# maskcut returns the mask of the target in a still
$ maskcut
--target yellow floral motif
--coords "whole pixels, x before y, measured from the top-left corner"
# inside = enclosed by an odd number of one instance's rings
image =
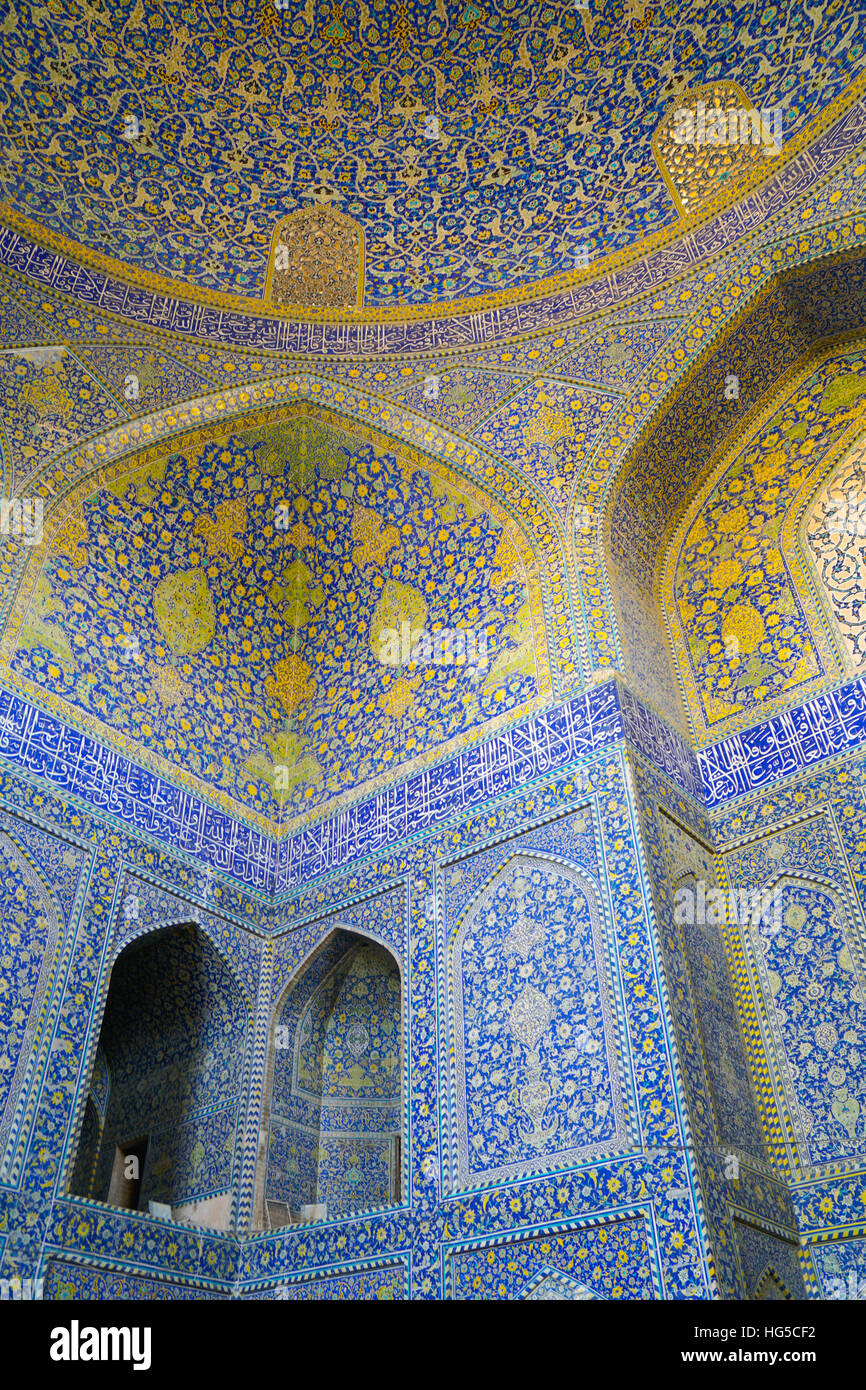
[[[315,538],[301,518],[294,527],[286,533],[286,540],[289,545],[300,551],[314,546]]]
[[[70,645],[59,623],[53,621],[55,615],[62,617],[66,610],[62,601],[52,595],[49,579],[44,575],[40,575],[19,635],[18,646],[20,650],[33,650],[42,646],[52,653],[59,662],[74,669],[76,664]]]
[[[280,703],[288,716],[305,700],[311,699],[315,692],[315,681],[311,680],[312,670],[309,664],[296,655],[293,654],[278,661],[271,676],[267,678],[265,685],[268,695]]]
[[[510,533],[510,528],[506,527],[503,531],[494,558],[494,565],[500,572],[492,582],[492,587],[497,588],[508,582],[512,575],[519,573],[520,565],[518,558],[514,551],[513,538]]]
[[[412,682],[402,679],[395,680],[379,698],[377,706],[395,718],[402,718],[415,699],[415,688],[419,682],[419,678],[415,678]]]
[[[371,652],[383,666],[408,665],[409,652],[423,631],[428,618],[428,607],[421,594],[410,585],[390,580],[386,584],[372,614],[369,631],[369,643]]]
[[[722,625],[722,633],[725,643],[729,645],[734,644],[736,650],[749,654],[755,651],[765,636],[766,628],[759,612],[750,605],[735,605],[726,615]]]
[[[57,552],[66,556],[76,568],[83,568],[88,562],[88,557],[85,545],[89,538],[86,519],[81,512],[76,512],[68,520],[54,541],[54,547]]]
[[[44,369],[41,375],[30,381],[20,391],[20,402],[30,405],[41,415],[67,415],[73,410],[73,403],[60,378],[61,368],[48,367]]]
[[[247,526],[247,516],[244,498],[233,498],[217,506],[215,514],[216,520],[206,517],[198,517],[193,533],[205,536],[209,558],[224,554],[232,560],[238,560],[244,553],[245,548],[242,540],[237,537],[242,536]]]
[[[151,679],[151,687],[163,707],[178,708],[193,696],[193,687],[183,680],[172,666],[162,666],[150,660],[148,664],[148,672]]]
[[[491,690],[515,673],[534,675],[536,670],[534,637],[532,627],[530,606],[526,604],[521,607],[514,623],[508,627],[508,634],[517,644],[515,648],[503,651],[494,663],[490,674],[485,684],[485,689]]]
[[[267,752],[258,751],[245,763],[245,770],[253,779],[262,778],[267,782],[278,799],[291,792],[298,786],[319,785],[323,779],[322,769],[316,759],[306,751],[309,740],[286,728],[275,736],[266,738]]]
[[[205,649],[215,634],[216,614],[204,571],[199,567],[170,574],[158,584],[153,599],[153,610],[158,627],[175,656],[190,655]]]
[[[356,546],[353,552],[353,561],[359,568],[371,563],[382,563],[390,549],[397,547],[400,543],[400,534],[396,526],[383,523],[382,517],[373,510],[359,505],[354,508],[352,520],[352,538]]]
[[[575,429],[573,420],[561,410],[549,407],[542,394],[539,398],[539,407],[522,429],[523,438],[528,448],[535,444],[547,447],[555,445],[560,439],[574,439]]]

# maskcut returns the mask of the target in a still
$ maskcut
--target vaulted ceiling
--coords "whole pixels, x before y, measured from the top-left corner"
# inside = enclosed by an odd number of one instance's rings
[[[421,305],[487,295],[567,274],[671,229],[711,200],[764,177],[802,143],[862,67],[866,14],[858,0],[811,4],[648,3],[644,0],[584,0],[580,3],[387,0],[227,0],[192,6],[180,0],[74,0],[63,6],[12,0],[0,30],[0,186],[6,207],[19,219],[134,270],[257,301],[265,298],[275,227],[288,213],[317,206],[338,209],[363,233],[334,254],[362,260],[359,296],[366,306]],[[741,101],[779,112],[784,152],[698,152],[659,146],[658,129],[685,92],[737,83]],[[304,302],[302,270],[287,288],[288,299]]]
[[[0,30],[0,456],[3,496],[40,500],[44,536],[0,535],[0,684],[235,815],[276,831],[450,752],[617,669],[654,709],[700,739],[761,716],[769,701],[825,686],[852,664],[841,653],[796,671],[798,655],[764,633],[732,679],[715,651],[731,635],[709,614],[699,634],[679,629],[668,546],[702,483],[791,371],[864,325],[864,13],[853,0],[817,5],[586,3],[485,7],[470,0],[278,7],[264,0],[203,5],[77,0],[61,8],[15,2]],[[857,345],[843,344],[814,377],[806,441],[792,433],[797,458],[839,446],[862,414]],[[782,146],[677,144],[676,111],[780,112]],[[706,573],[700,538],[686,567],[689,589],[720,587],[740,617],[748,607],[729,568]],[[825,372],[851,379],[837,411],[826,412]],[[842,610],[826,622],[845,635]]]
[[[380,437],[366,439],[313,413],[291,409],[263,424],[243,421],[176,440],[156,457],[95,491],[82,486],[50,542],[31,560],[20,594],[21,618],[6,628],[4,650],[18,688],[165,773],[278,823],[328,802],[348,787],[372,782],[531,705],[551,683],[537,578],[527,574],[518,537],[505,512],[476,488],[461,490],[439,470]]]

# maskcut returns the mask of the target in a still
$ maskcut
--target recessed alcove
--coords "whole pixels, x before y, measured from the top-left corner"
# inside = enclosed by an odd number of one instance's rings
[[[532,4],[289,6],[287,1],[188,7],[29,6],[32,43],[0,24],[7,146],[0,239],[0,1290],[32,1288],[49,1300],[219,1300],[223,1337],[186,1337],[189,1357],[224,1357],[244,1301],[481,1300],[596,1301],[593,1329],[618,1302],[862,1299],[866,1241],[858,1201],[866,1152],[866,622],[866,218],[866,8],[856,0],[772,9],[731,18],[733,6],[582,0],[553,17]]]
[[[99,1041],[108,1085],[102,1125],[90,1095],[70,1186],[71,1193],[134,1210],[148,1211],[151,1202],[170,1207],[175,1218],[223,1229],[229,1228],[232,1219],[236,1148],[249,1013],[237,984],[209,940],[194,925],[173,926],[137,939],[122,950],[112,970]]]
[[[267,1108],[267,1154],[263,1158],[261,1219],[265,1228],[393,1205],[400,1200],[402,1156],[401,1037],[401,978],[398,963],[384,945],[340,928],[328,938],[289,985],[275,1011],[271,1039],[270,1093]]]

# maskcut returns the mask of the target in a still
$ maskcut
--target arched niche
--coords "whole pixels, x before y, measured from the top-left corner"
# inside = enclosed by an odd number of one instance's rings
[[[758,651],[764,638],[748,612],[730,614],[733,607],[754,606],[755,591],[748,588],[742,605],[733,592],[741,578],[732,564],[740,532],[752,528],[762,548],[782,524],[772,483],[798,478],[811,448],[799,418],[779,422],[780,442],[763,440],[761,420],[772,429],[771,416],[788,394],[799,392],[798,376],[811,374],[828,341],[859,330],[863,316],[861,289],[866,265],[859,251],[847,257],[827,258],[770,281],[746,302],[685,374],[671,373],[673,384],[625,455],[606,497],[604,523],[607,565],[621,649],[622,672],[640,695],[676,725],[702,736],[724,732],[727,718],[749,713],[731,691],[743,689],[742,674],[752,647],[771,662],[787,649],[780,641],[772,651]],[[739,452],[747,469],[753,451],[758,452],[755,500],[747,505],[748,524],[739,528],[739,503],[725,498],[711,518],[713,481],[736,465]],[[817,411],[835,430],[856,403],[837,390]],[[754,661],[747,673],[754,692],[761,674]],[[684,530],[694,529],[692,549],[683,557]],[[780,470],[775,456],[783,446],[788,458]],[[762,525],[759,512],[766,501],[773,505]],[[695,603],[691,595],[705,578],[706,586]],[[797,669],[796,659],[785,679]]]
[[[505,1178],[536,1168],[564,1166],[627,1143],[627,1119],[617,1064],[617,1024],[610,983],[610,970],[597,886],[576,866],[529,853],[515,855],[500,869],[466,911],[449,945],[448,968],[453,1002],[451,1024],[454,1052],[452,1119],[457,1151],[456,1186]]]
[[[801,370],[786,375],[747,429],[720,457],[705,483],[696,490],[673,538],[664,566],[663,588],[673,647],[695,730],[702,738],[776,712],[793,700],[802,700],[822,683],[836,682],[852,668],[841,661],[841,642],[831,643],[806,574],[809,563],[825,570],[842,608],[848,604],[848,632],[856,633],[864,590],[859,572],[859,503],[846,499],[849,486],[856,491],[856,469],[843,486],[846,501],[840,524],[853,529],[850,537],[831,529],[823,515],[816,526],[813,511],[811,536],[822,558],[805,550],[796,534],[796,518],[847,440],[862,429],[863,398],[866,393],[866,338],[829,347]],[[845,566],[843,541],[853,546]],[[821,493],[815,505],[823,512]]]
[[[242,1116],[245,1067],[250,1028],[249,1006],[229,969],[207,937],[192,923],[162,928],[138,937],[124,947],[113,965],[90,1087],[91,1102],[104,1096],[104,1115],[95,1140],[86,1116],[70,1183],[72,1193],[131,1209],[147,1211],[151,1202],[170,1208],[173,1218],[226,1230],[231,1224],[236,1173],[237,1135]]]
[[[400,968],[394,956],[380,942],[341,928],[333,932],[290,982],[275,1011],[271,1033],[270,1085],[266,1107],[267,1147],[263,1180],[263,1218],[265,1226],[335,1216],[352,1211],[388,1206],[400,1200],[402,1164],[402,986]]]

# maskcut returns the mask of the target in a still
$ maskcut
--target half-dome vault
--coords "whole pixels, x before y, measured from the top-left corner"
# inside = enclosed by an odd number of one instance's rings
[[[71,723],[97,730],[112,745],[271,822],[285,821],[447,745],[529,705],[536,696],[545,659],[534,634],[533,609],[539,605],[503,511],[466,482],[465,491],[387,446],[370,443],[310,414],[293,414],[253,428],[241,422],[190,448],[167,447],[159,461],[130,471],[87,497],[70,513],[44,555],[32,560],[17,631],[6,636],[10,675]]]

